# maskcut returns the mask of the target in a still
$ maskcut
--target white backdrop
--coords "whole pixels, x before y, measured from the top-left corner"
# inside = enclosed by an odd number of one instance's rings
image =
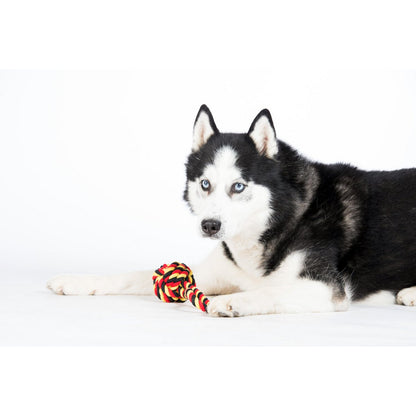
[[[220,130],[241,132],[247,130],[256,113],[266,106],[272,112],[278,136],[311,158],[325,162],[348,162],[366,169],[391,169],[416,166],[416,72],[382,71],[225,71],[139,70],[134,72],[88,71],[0,71],[0,183],[1,193],[0,216],[0,260],[3,271],[44,271],[46,276],[61,272],[111,272],[157,267],[161,263],[177,259],[191,264],[203,257],[212,244],[200,238],[191,215],[182,199],[184,180],[184,163],[191,144],[192,123],[200,104],[205,103],[210,107]]]
[[[161,70],[126,73],[0,72],[0,343],[10,345],[52,345],[86,345],[85,336],[102,346],[129,340],[128,345],[143,345],[143,340],[161,337],[166,327],[178,343],[183,332],[185,345],[197,330],[214,343],[226,332],[228,338],[246,336],[259,343],[266,338],[303,345],[319,337],[321,344],[332,345],[339,337],[357,345],[416,344],[415,309],[396,306],[364,310],[355,305],[348,314],[308,317],[275,315],[226,320],[197,319],[191,307],[159,304],[157,299],[125,297],[58,297],[47,291],[43,283],[53,273],[64,271],[103,271],[149,267],[176,257],[185,261],[199,258],[206,244],[188,226],[190,217],[181,200],[184,158],[189,148],[192,122],[201,102],[209,104],[220,128],[243,131],[260,108],[268,105],[274,116],[279,136],[309,155],[325,161],[347,160],[363,167],[387,169],[415,164],[415,73],[381,72],[310,72],[310,68],[416,68],[414,6],[411,0],[293,1],[133,1],[74,0],[70,2],[6,0],[0,6],[0,69],[134,69],[152,66]],[[206,371],[187,398],[188,409],[196,407],[202,415],[212,413],[212,397],[223,413],[279,411],[288,415],[303,414],[318,406],[321,414],[351,415],[358,408],[381,415],[408,412],[413,406],[414,349],[338,349],[278,348],[217,348],[180,349],[122,348],[59,348],[3,348],[0,380],[2,413],[13,416],[40,410],[46,415],[95,414],[117,414],[157,413],[155,402],[176,403],[177,389],[171,389],[171,377],[166,377],[166,360],[160,360],[161,352],[196,358]],[[182,234],[165,241],[157,237],[172,220]],[[171,200],[170,210],[152,202],[156,191]],[[177,385],[189,385],[189,370],[173,374]],[[273,73],[243,73],[240,68],[274,68]],[[183,406],[169,406],[170,414],[184,414]],[[307,68],[297,73],[283,72],[275,68]],[[194,72],[172,71],[174,67],[193,68]],[[216,72],[200,71],[206,67],[223,69]]]

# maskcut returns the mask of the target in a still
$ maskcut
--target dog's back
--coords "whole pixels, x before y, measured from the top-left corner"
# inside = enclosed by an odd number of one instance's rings
[[[360,299],[373,292],[374,288],[396,292],[404,288],[416,285],[416,169],[404,169],[390,172],[363,172],[362,176],[367,192],[367,196],[362,207],[363,215],[363,223],[360,236],[341,267],[346,267],[351,275],[351,280],[354,286],[353,291],[355,299]]]

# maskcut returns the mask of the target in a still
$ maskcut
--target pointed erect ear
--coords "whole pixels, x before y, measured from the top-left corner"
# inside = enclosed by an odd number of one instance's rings
[[[193,130],[193,141],[192,150],[195,151],[199,150],[208,140],[212,135],[219,133],[214,121],[213,117],[208,107],[204,103],[200,108],[196,117]]]
[[[267,109],[263,109],[256,117],[252,123],[249,130],[248,134],[254,142],[259,153],[268,157],[271,158],[277,154],[278,150],[278,146],[274,127],[270,112]]]

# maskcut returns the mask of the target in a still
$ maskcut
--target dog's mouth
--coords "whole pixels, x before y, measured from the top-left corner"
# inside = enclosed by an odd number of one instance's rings
[[[205,239],[217,240],[217,241],[222,239],[223,235],[223,233],[219,233],[214,235],[207,235],[203,233],[201,233],[202,237]]]

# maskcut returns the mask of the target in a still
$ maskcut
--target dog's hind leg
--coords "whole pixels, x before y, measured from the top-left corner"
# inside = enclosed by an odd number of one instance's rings
[[[396,302],[399,304],[407,306],[416,306],[416,286],[406,288],[399,291],[396,297]]]

